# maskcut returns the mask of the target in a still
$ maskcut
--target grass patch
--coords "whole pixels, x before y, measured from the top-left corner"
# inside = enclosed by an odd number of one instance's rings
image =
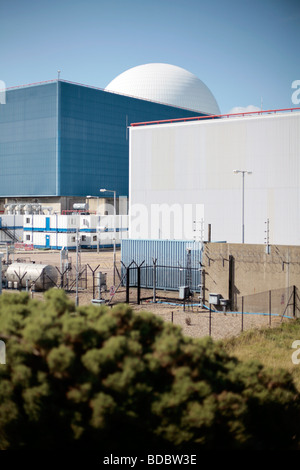
[[[292,359],[292,354],[296,352],[300,347],[292,348],[293,341],[300,340],[300,320],[294,320],[289,322],[283,323],[280,326],[272,328],[265,328],[243,332],[240,336],[220,341],[224,349],[232,356],[234,356],[243,361],[250,361],[254,360],[258,361],[267,368],[272,370],[283,369],[290,373],[299,392],[300,392],[300,364],[293,364]],[[300,359],[300,351],[296,358]]]

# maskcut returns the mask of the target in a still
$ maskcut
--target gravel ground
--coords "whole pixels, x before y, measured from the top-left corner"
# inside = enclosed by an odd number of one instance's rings
[[[165,320],[181,327],[185,335],[197,338],[210,335],[213,339],[223,339],[238,335],[243,331],[264,327],[277,326],[281,320],[278,316],[271,316],[271,323],[268,315],[246,314],[242,315],[236,313],[210,312],[206,309],[201,309],[197,307],[187,307],[179,306],[170,301],[169,303],[163,302],[144,301],[139,305],[136,304],[136,298],[137,294],[136,289],[130,288],[130,294],[131,306],[136,311],[149,311],[159,316]],[[93,297],[92,282],[92,273],[91,269],[104,272],[107,276],[107,284],[108,290],[101,295],[107,301],[111,300],[110,289],[113,283],[113,253],[110,251],[91,252],[87,251],[83,251],[80,255],[81,266],[88,265],[87,272],[88,277],[87,282],[88,288],[79,292],[79,305],[90,304]],[[14,261],[21,260],[27,262],[31,262],[54,265],[60,268],[60,252],[56,251],[49,251],[40,250],[29,252],[18,252],[14,254]],[[125,302],[125,287],[120,287],[113,298],[112,303]],[[76,267],[76,252],[69,252],[69,258],[74,268]],[[178,292],[166,293],[157,291],[158,296],[168,296],[174,298],[178,296]],[[142,291],[141,296],[152,297],[152,291]],[[116,259],[116,265],[120,266],[120,252],[117,250]],[[34,295],[37,298],[42,298],[44,294],[35,292]],[[75,301],[75,292],[67,294]],[[116,276],[116,288],[118,284],[118,279]]]
[[[197,338],[206,336],[210,336],[215,339],[224,339],[239,335],[241,332],[246,330],[270,326],[269,317],[267,316],[252,314],[243,315],[235,313],[211,312],[207,310],[202,310],[194,311],[187,309],[185,311],[181,308],[166,306],[159,304],[151,304],[147,306],[140,306],[139,310],[143,309],[159,315],[163,319],[181,327],[185,335]],[[271,326],[276,326],[281,320],[277,317],[271,317]]]

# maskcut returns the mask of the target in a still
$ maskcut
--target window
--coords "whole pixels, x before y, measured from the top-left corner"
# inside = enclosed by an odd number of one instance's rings
[[[84,235],[82,235],[82,241],[86,241],[86,236]]]
[[[29,240],[30,242],[31,236],[30,235],[26,235],[26,240],[28,241]]]
[[[30,218],[26,218],[26,224],[28,224],[32,221],[31,220]]]
[[[93,237],[93,241],[97,241],[97,235],[94,235]]]

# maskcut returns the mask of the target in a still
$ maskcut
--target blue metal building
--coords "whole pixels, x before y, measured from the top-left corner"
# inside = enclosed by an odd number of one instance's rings
[[[99,196],[99,188],[106,187],[115,189],[118,196],[128,196],[129,153],[128,146],[128,126],[134,122],[169,119],[198,116],[200,113],[176,107],[114,93],[103,90],[59,80],[19,87],[6,90],[6,104],[0,106],[0,198],[57,197],[84,197],[88,195]]]

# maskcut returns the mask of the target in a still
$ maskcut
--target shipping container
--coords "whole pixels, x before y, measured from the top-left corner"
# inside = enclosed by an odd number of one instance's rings
[[[130,285],[136,285],[137,281],[137,274],[136,267],[141,265],[141,287],[153,288],[155,274],[155,285],[157,289],[178,290],[180,286],[187,285],[192,291],[199,291],[200,277],[200,272],[203,246],[201,242],[193,241],[165,240],[148,240],[129,239],[121,241],[121,250],[122,276],[125,276],[126,268],[131,267],[130,276]]]

